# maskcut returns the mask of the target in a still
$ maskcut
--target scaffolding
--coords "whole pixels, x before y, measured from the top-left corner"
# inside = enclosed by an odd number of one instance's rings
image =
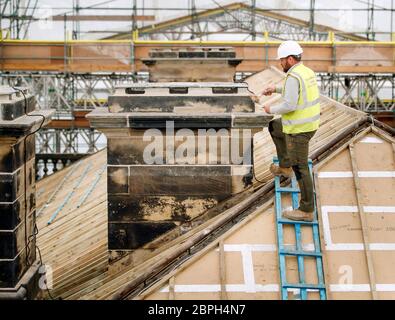
[[[134,30],[138,30],[143,39],[152,40],[182,40],[193,39],[208,40],[212,34],[246,34],[245,40],[254,40],[258,37],[262,37],[265,32],[269,31],[273,39],[291,39],[300,41],[305,40],[326,40],[327,31],[334,31],[337,35],[339,40],[368,40],[375,39],[377,34],[385,34],[375,30],[374,22],[375,12],[390,12],[392,21],[393,6],[391,1],[391,8],[374,5],[374,1],[357,1],[366,4],[366,8],[316,8],[317,1],[311,0],[309,8],[260,8],[255,0],[250,0],[223,5],[218,0],[212,0],[213,8],[198,8],[193,0],[188,0],[188,6],[184,8],[147,8],[141,5],[136,11],[144,12],[148,10],[158,11],[163,10],[177,10],[188,12],[188,16],[183,16],[170,20],[145,26],[136,22]],[[315,14],[324,11],[344,11],[367,12],[366,29],[353,32],[342,32],[316,23]],[[131,39],[131,32],[121,32],[110,36],[105,39]],[[291,16],[296,12],[306,12],[309,17],[308,21],[301,20]],[[385,32],[388,36],[388,40],[391,40],[392,26],[390,32]],[[131,10],[127,8],[116,8],[120,10]]]
[[[131,0],[129,7],[112,7],[110,8],[125,15],[86,15],[87,12],[97,12],[107,8],[102,6],[114,1],[102,1],[85,7],[82,0],[73,0],[71,9],[61,15],[52,16],[52,20],[64,23],[65,41],[41,42],[15,41],[11,39],[25,39],[30,23],[39,19],[33,17],[37,9],[37,0],[1,0],[0,84],[5,84],[31,87],[41,109],[55,108],[58,112],[58,117],[68,117],[76,110],[87,110],[106,106],[106,97],[114,93],[114,88],[121,83],[147,81],[148,75],[141,66],[144,53],[151,48],[165,47],[173,49],[188,46],[230,46],[243,52],[243,63],[234,78],[242,82],[244,77],[274,64],[273,53],[280,40],[289,39],[303,41],[309,53],[307,63],[315,63],[322,93],[360,110],[375,113],[393,113],[395,109],[394,57],[392,53],[395,43],[392,34],[393,0],[390,9],[376,5],[374,0],[360,1],[367,8],[349,9],[367,13],[366,29],[353,32],[338,30],[317,23],[316,13],[325,10],[317,6],[318,1],[310,0],[308,9],[287,9],[288,12],[304,11],[308,13],[308,20],[302,20],[286,15],[278,8],[262,8],[253,0],[222,5],[220,1],[212,0],[212,8],[199,8],[196,0],[188,0],[184,8],[158,8],[145,6],[145,1]],[[41,154],[70,154],[94,152],[100,148],[101,136],[93,130],[79,127],[71,121],[70,128],[50,128],[41,131],[38,137]],[[117,32],[103,40],[81,40],[83,33],[89,32],[81,28],[81,21],[96,21],[101,19],[107,21],[130,21],[130,26],[125,28],[125,32]],[[374,18],[377,11],[388,11],[391,15],[389,41],[377,41],[378,32],[375,27]],[[157,23],[145,23],[154,19],[156,14],[163,10],[177,10],[187,15]],[[210,41],[211,36],[219,34],[240,34],[244,36],[243,41]],[[373,63],[374,56],[364,53],[366,48],[378,54],[384,60]],[[354,49],[361,50],[358,59],[349,59]],[[155,12],[154,16],[145,16],[146,12]],[[72,40],[68,39],[67,34],[72,34]],[[83,146],[78,141],[86,141]],[[356,74],[352,69],[359,69]],[[67,29],[71,24],[72,30]]]
[[[34,14],[38,6],[38,0],[1,0],[0,10],[1,10],[0,18],[0,22],[1,36],[5,38],[16,39],[25,39],[27,36],[30,24],[34,19]]]
[[[255,0],[249,0],[222,5],[219,0],[212,0],[212,9],[197,7],[195,0],[185,0],[185,7],[180,8],[168,7],[147,7],[145,1],[130,0],[130,6],[120,7],[111,7],[111,11],[127,12],[129,16],[124,16],[124,21],[130,20],[130,27],[124,32],[115,33],[108,38],[123,39],[130,38],[133,31],[137,30],[146,39],[167,39],[171,40],[194,39],[208,40],[210,34],[233,33],[235,28],[241,33],[246,33],[246,40],[254,40],[268,30],[277,39],[291,38],[295,40],[323,40],[328,31],[336,31],[316,23],[315,13],[326,11],[341,11],[366,12],[366,29],[357,31],[351,34],[346,32],[342,35],[338,32],[339,40],[349,39],[354,40],[358,39],[375,40],[379,33],[375,28],[375,13],[380,12],[389,12],[391,16],[390,22],[389,41],[393,30],[393,0],[389,8],[377,5],[374,0],[357,0],[366,8],[322,8],[317,6],[317,0],[310,0],[308,8],[260,8]],[[25,39],[31,22],[40,19],[33,17],[38,7],[38,0],[0,0],[1,14],[0,18],[2,32],[8,35],[10,39]],[[82,0],[73,0],[69,9],[62,15],[52,17],[54,21],[60,21],[59,17],[64,18],[65,29],[68,21],[72,21],[72,39],[81,39],[82,32],[80,22],[90,18],[84,12],[95,12],[109,9],[108,5],[115,1],[97,1],[97,4],[84,5]],[[145,12],[150,11],[156,13],[166,10],[170,12],[175,11],[186,12],[188,18],[181,17],[174,19],[173,23],[163,25],[155,23],[145,26]],[[293,12],[306,12],[309,17],[308,21],[299,20],[291,17]],[[120,21],[121,16],[113,16],[114,21]],[[90,30],[96,34],[99,30]],[[206,14],[211,11],[212,15]]]

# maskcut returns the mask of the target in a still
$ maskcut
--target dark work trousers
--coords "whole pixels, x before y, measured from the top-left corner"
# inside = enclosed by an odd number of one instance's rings
[[[314,135],[316,131],[296,134],[284,134],[281,118],[273,119],[269,124],[269,131],[275,145],[279,161],[280,167],[287,168],[292,167],[299,185],[301,193],[299,209],[306,212],[310,212],[314,211],[314,205],[313,182],[308,166],[309,141]]]

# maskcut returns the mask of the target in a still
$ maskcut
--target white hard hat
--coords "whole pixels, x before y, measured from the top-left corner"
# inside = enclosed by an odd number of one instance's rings
[[[277,53],[277,59],[285,58],[291,55],[299,55],[303,53],[303,51],[301,47],[296,41],[290,41],[292,40],[288,41],[284,41],[279,47]]]

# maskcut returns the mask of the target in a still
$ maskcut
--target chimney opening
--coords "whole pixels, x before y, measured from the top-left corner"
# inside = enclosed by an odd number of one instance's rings
[[[169,93],[172,94],[188,94],[188,87],[180,87],[176,88],[169,88]]]
[[[214,87],[216,88],[212,88],[212,93],[215,94],[234,94],[238,93],[238,88],[236,87]]]
[[[138,88],[134,88],[128,87],[130,88],[126,88],[125,91],[126,94],[145,94],[145,89]]]

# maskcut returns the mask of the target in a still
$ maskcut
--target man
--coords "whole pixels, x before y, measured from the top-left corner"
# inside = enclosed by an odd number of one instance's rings
[[[282,88],[268,87],[261,93],[265,95],[270,95],[275,92],[281,93],[283,98],[281,103],[271,106],[265,105],[264,109],[267,113],[276,114],[280,114],[281,118],[274,119],[269,124],[269,131],[276,147],[279,162],[279,166],[272,164],[269,170],[275,175],[281,175],[289,178],[294,171],[301,193],[299,208],[296,210],[283,212],[283,216],[289,219],[301,221],[313,221],[314,204],[313,183],[308,166],[309,141],[314,135],[319,126],[320,109],[319,98],[319,91],[314,71],[303,65],[301,61],[303,50],[297,42],[293,41],[285,41],[278,47],[278,58],[286,75],[284,84]]]

